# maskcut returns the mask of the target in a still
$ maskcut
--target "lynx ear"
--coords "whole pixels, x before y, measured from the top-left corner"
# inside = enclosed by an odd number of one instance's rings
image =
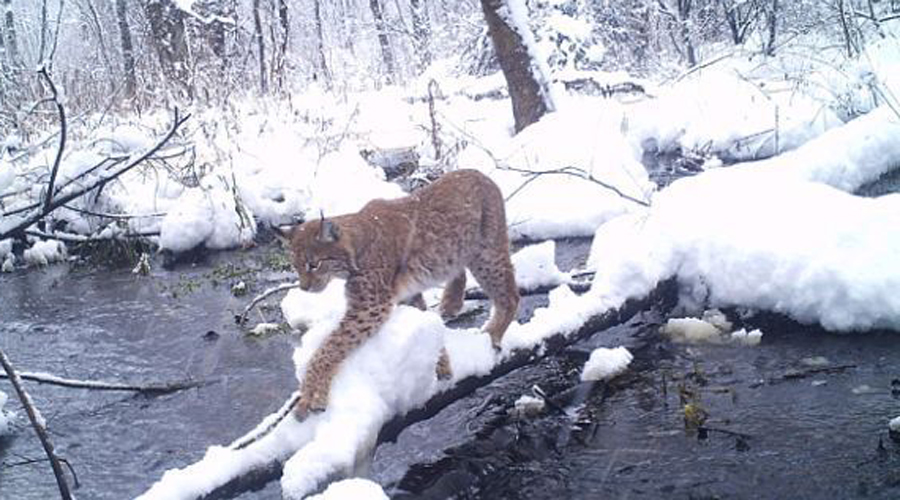
[[[327,243],[335,243],[340,237],[340,230],[338,226],[331,221],[326,220],[322,220],[320,227],[319,241]]]

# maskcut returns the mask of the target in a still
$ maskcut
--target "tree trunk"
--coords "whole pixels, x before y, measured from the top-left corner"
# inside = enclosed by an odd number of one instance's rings
[[[424,0],[410,0],[413,27],[414,45],[414,49],[418,57],[418,68],[419,72],[423,71],[431,64],[432,56],[430,49],[430,22],[427,13],[424,8]]]
[[[116,10],[120,35],[122,51],[124,78],[124,98],[131,99],[135,97],[136,89],[135,59],[130,27],[127,18],[127,7],[126,0],[116,0]]]
[[[768,29],[768,39],[766,43],[766,55],[770,56],[774,56],[777,31],[778,4],[778,0],[772,0],[770,9],[768,11],[767,25]]]
[[[395,72],[393,52],[391,48],[389,39],[387,35],[386,28],[381,6],[380,0],[370,0],[370,6],[375,22],[376,30],[378,34],[378,38],[386,71],[386,79],[388,83],[392,83]]]
[[[697,58],[695,48],[693,43],[690,25],[690,21],[692,6],[692,0],[677,0],[678,10],[682,42],[684,45],[689,66],[696,66],[697,62]]]
[[[322,82],[326,87],[330,86],[331,77],[326,60],[323,27],[323,21],[321,11],[321,0],[314,0],[314,11],[317,42],[318,69]]]
[[[6,46],[9,65],[15,68],[19,68],[22,66],[18,51],[18,44],[16,26],[14,14],[12,10],[12,0],[3,0],[4,8],[5,12],[4,17],[6,41]]]
[[[531,59],[522,34],[518,32],[508,14],[509,8],[506,0],[480,0],[487,21],[489,34],[507,83],[512,104],[516,133],[535,122],[553,108],[549,98],[548,91],[535,73],[536,65]],[[526,26],[518,29],[528,29]]]
[[[289,13],[287,0],[278,0],[278,13],[281,39],[281,43],[278,46],[276,55],[274,72],[277,83],[277,89],[282,90],[284,85],[286,60],[290,37],[290,30]]]
[[[154,40],[156,50],[163,72],[170,81],[180,86],[187,91],[188,97],[192,95],[189,79],[189,71],[187,62],[188,50],[185,27],[185,15],[183,11],[173,4],[173,0],[149,0],[145,5],[145,11]]]
[[[254,34],[257,45],[259,65],[260,91],[264,94],[268,93],[268,81],[265,62],[265,46],[260,13],[260,0],[253,0],[253,8],[252,8],[254,23]]]

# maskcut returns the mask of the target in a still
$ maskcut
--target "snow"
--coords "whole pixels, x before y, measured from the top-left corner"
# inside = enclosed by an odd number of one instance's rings
[[[527,395],[523,395],[515,401],[511,414],[520,418],[524,418],[533,417],[540,414],[544,409],[546,405],[545,400],[541,398]]]
[[[671,318],[661,327],[660,331],[674,342],[692,344],[723,344],[728,343],[749,346],[755,346],[761,342],[762,332],[758,329],[754,329],[749,332],[743,328],[732,331],[732,324],[717,310],[705,311],[703,318]]]
[[[54,240],[42,240],[40,241],[35,241],[32,246],[24,251],[23,256],[26,263],[30,265],[41,266],[45,266],[54,263],[64,261],[67,255],[66,247],[62,242]]]
[[[387,500],[389,498],[378,484],[368,480],[360,478],[353,478],[332,483],[327,487],[323,493],[309,497],[308,500]]]
[[[555,262],[555,241],[549,240],[539,244],[527,246],[512,255],[511,260],[515,270],[515,280],[520,289],[534,289],[544,286],[557,286],[570,280],[569,274],[561,272]]]
[[[11,422],[13,418],[13,415],[5,410],[3,408],[7,401],[9,397],[2,391],[0,391],[0,437],[11,433]]]
[[[589,358],[582,371],[581,376],[581,381],[592,381],[609,380],[619,375],[625,371],[633,359],[633,355],[624,347],[620,346],[615,348],[598,348],[592,351]]]
[[[888,426],[889,424],[889,429],[891,432],[900,433],[900,416],[899,416],[890,420]]]

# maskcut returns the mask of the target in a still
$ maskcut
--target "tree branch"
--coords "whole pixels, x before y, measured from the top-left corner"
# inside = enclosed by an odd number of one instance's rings
[[[33,403],[30,397],[23,387],[19,376],[2,350],[0,350],[0,362],[9,378],[20,401],[24,407],[31,423],[50,461],[57,483],[61,496],[63,500],[71,500],[72,497],[59,458],[56,456],[53,445],[49,438],[43,418]]]
[[[212,382],[206,381],[193,381],[189,380],[166,383],[136,384],[126,384],[114,382],[83,380],[65,378],[46,373],[32,372],[19,372],[18,379],[63,387],[85,389],[101,391],[128,391],[154,395],[167,394],[206,385]],[[11,378],[7,375],[0,374],[0,378]]]
[[[55,103],[59,117],[61,127],[59,144],[53,166],[52,167],[43,205],[43,213],[49,213],[54,193],[55,183],[65,146],[67,133],[67,125],[65,111],[63,106],[59,99],[58,92],[55,85],[49,75],[46,68],[42,63],[39,73],[46,81],[50,89],[52,96],[52,102]],[[42,36],[42,51],[43,49],[43,34]]]
[[[25,217],[10,229],[0,233],[0,239],[4,239],[12,235],[18,234],[56,209],[85,194],[95,189],[101,188],[111,181],[126,173],[152,156],[164,146],[175,134],[182,124],[190,118],[190,114],[180,118],[176,107],[172,126],[169,131],[152,147],[142,154],[136,159],[129,162],[122,168],[88,186],[77,189],[52,201],[49,207],[34,211]]]

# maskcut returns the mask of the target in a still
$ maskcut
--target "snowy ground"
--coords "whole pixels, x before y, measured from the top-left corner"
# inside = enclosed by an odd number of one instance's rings
[[[597,273],[589,292],[579,296],[566,286],[568,278],[552,265],[552,244],[527,248],[515,259],[521,286],[559,285],[529,323],[511,325],[498,354],[479,330],[449,330],[437,314],[399,306],[385,326],[347,361],[334,383],[328,410],[300,423],[289,417],[247,448],[212,447],[200,462],[167,472],[142,498],[197,498],[238,475],[274,461],[285,462],[281,486],[287,498],[298,498],[314,493],[334,478],[355,474],[356,465],[370,453],[382,425],[393,416],[410,411],[465,377],[486,373],[517,349],[536,347],[551,335],[573,332],[589,318],[649,293],[662,281],[675,276],[681,286],[683,310],[698,315],[709,306],[774,311],[839,332],[900,328],[900,193],[872,199],[854,196],[851,191],[899,165],[900,119],[888,96],[897,95],[897,46],[879,42],[843,81],[827,70],[808,71],[805,82],[813,89],[830,88],[829,97],[799,88],[797,81],[771,79],[778,63],[794,71],[802,58],[785,57],[761,69],[754,62],[735,60],[654,88],[655,98],[631,104],[581,96],[559,96],[556,111],[514,137],[508,101],[476,101],[451,90],[466,87],[465,81],[445,81],[448,98],[437,105],[445,145],[457,151],[452,166],[478,168],[493,178],[506,196],[510,233],[516,239],[594,236],[589,268]],[[361,157],[360,150],[414,149],[425,163],[441,164],[432,147],[426,104],[411,104],[398,88],[381,92],[338,97],[313,90],[292,101],[290,109],[270,103],[231,110],[233,121],[211,111],[197,113],[191,131],[197,139],[195,168],[196,186],[186,187],[161,170],[144,169],[113,185],[84,209],[141,215],[124,222],[130,230],[159,231],[159,247],[179,252],[201,244],[217,250],[250,244],[259,224],[284,224],[296,218],[353,212],[370,199],[401,196],[401,190]],[[281,303],[287,321],[311,325],[293,356],[299,378],[316,348],[333,329],[345,308],[339,282],[317,295],[292,293]],[[707,171],[657,192],[639,159],[647,149],[709,151],[729,161],[779,154],[770,159]],[[64,182],[86,172],[104,154],[135,155],[150,145],[132,125],[104,126],[82,141],[95,146],[65,159],[61,175]],[[91,217],[63,210],[68,231],[113,236],[122,226],[98,227]],[[34,241],[24,257],[32,265],[65,258],[65,246]],[[604,377],[627,366],[627,350],[606,366],[602,355],[584,370]],[[441,346],[448,349],[454,374],[452,381],[438,382],[433,371]],[[345,488],[364,498],[384,498],[379,488],[356,482],[324,492],[326,499]],[[0,192],[28,191],[27,176],[0,179]],[[877,71],[881,100],[871,99],[871,86],[853,87]],[[16,264],[10,243],[0,242],[0,259],[7,268]],[[845,97],[864,115],[846,124]],[[36,171],[45,158],[15,169]],[[24,195],[7,202],[7,209],[30,200]],[[17,218],[0,219],[0,231]],[[754,79],[768,77],[765,91]],[[496,85],[496,78],[471,85]],[[615,186],[620,195],[594,181]]]

